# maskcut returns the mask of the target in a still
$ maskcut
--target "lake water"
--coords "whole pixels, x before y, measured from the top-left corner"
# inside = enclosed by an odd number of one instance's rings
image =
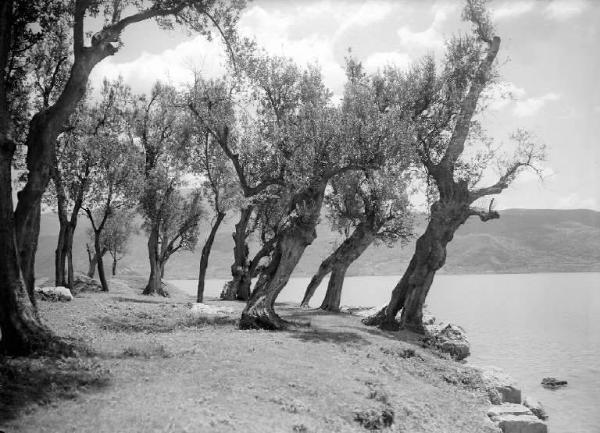
[[[499,366],[515,378],[522,388],[524,396],[533,395],[544,404],[550,416],[549,429],[551,433],[600,433],[600,273],[553,273],[548,274],[460,275],[440,275],[436,277],[427,302],[429,311],[441,321],[456,323],[465,328],[472,346],[471,364]],[[346,277],[341,305],[362,306],[378,306],[386,303],[398,277],[388,276]],[[293,278],[277,300],[284,302],[299,302],[310,278]],[[544,389],[539,383],[546,375],[568,380],[568,387],[553,391]],[[225,280],[207,281],[206,296],[218,296]],[[195,293],[196,281],[170,281],[190,293]],[[310,305],[318,306],[323,298],[326,285],[326,279],[316,292]]]

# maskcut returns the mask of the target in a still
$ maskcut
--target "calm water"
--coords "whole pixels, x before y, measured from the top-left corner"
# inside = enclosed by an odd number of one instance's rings
[[[478,365],[494,365],[502,368],[514,377],[522,387],[524,395],[533,395],[544,404],[550,416],[549,429],[552,433],[600,433],[600,273],[550,274],[474,275],[441,275],[436,278],[428,299],[429,310],[441,321],[457,323],[465,328],[472,346],[472,355],[468,362]],[[378,306],[386,303],[398,277],[370,277],[346,277],[342,299],[342,305],[363,306]],[[278,300],[284,302],[299,302],[309,278],[294,278],[282,292]],[[569,384],[566,388],[554,391],[544,389],[539,383],[547,375],[568,380]],[[225,280],[211,280],[207,285],[206,296],[218,296]],[[171,281],[186,291],[194,292],[196,281]],[[313,298],[312,305],[318,306],[323,298],[326,284],[325,280]]]

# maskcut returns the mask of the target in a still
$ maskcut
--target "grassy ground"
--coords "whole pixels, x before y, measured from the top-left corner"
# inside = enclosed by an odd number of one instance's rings
[[[418,337],[409,333],[387,333],[363,326],[357,317],[279,305],[278,310],[284,317],[311,321],[311,326],[278,333],[263,331],[239,331],[235,325],[238,313],[217,319],[192,317],[189,312],[190,298],[174,289],[169,299],[140,296],[143,280],[132,278],[124,284],[115,283],[110,293],[82,293],[70,303],[40,302],[41,314],[50,327],[62,336],[83,341],[92,350],[80,358],[67,360],[33,359],[5,359],[0,364],[0,428],[6,432],[361,432],[377,427],[396,432],[495,432],[485,414],[489,403],[479,377],[472,369],[421,347]],[[241,303],[208,300],[208,304],[223,305],[241,311]]]

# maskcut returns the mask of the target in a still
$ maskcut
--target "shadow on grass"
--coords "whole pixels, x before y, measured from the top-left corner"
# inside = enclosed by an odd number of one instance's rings
[[[109,371],[105,369],[89,358],[69,358],[63,359],[40,357],[38,358],[0,358],[0,423],[16,418],[23,409],[32,404],[47,404],[57,399],[75,399],[81,391],[104,388],[109,382],[110,378]]]
[[[236,325],[238,321],[238,316],[234,317],[223,315],[191,316],[183,316],[179,315],[172,317],[167,317],[157,314],[152,314],[141,312],[131,315],[126,314],[120,315],[107,315],[102,317],[98,317],[92,320],[100,327],[105,330],[113,332],[142,333],[167,333],[184,328],[198,328],[210,326],[217,326]]]
[[[340,344],[353,344],[370,345],[371,343],[360,335],[358,333],[345,331],[336,331],[321,329],[309,329],[311,330],[295,331],[290,331],[289,333],[290,337],[298,339],[307,342],[314,342],[312,343],[324,342]]]

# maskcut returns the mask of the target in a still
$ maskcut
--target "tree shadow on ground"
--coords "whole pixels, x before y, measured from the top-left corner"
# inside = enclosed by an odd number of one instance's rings
[[[38,358],[0,358],[0,423],[16,418],[24,408],[33,404],[46,405],[57,399],[75,399],[81,391],[104,388],[110,382],[110,372],[96,362],[88,358],[56,358],[40,357]]]
[[[371,343],[356,332],[340,331],[321,329],[316,329],[312,329],[291,331],[288,332],[291,337],[307,342],[311,342],[315,343],[324,342],[340,344],[353,344],[370,345]]]

